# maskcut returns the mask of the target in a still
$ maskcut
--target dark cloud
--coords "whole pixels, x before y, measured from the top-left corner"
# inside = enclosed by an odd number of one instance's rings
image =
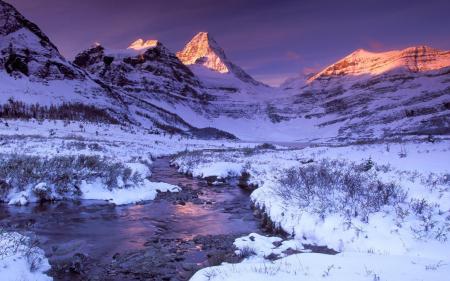
[[[100,42],[109,48],[123,48],[138,37],[159,39],[174,51],[179,50],[197,31],[210,31],[231,59],[255,76],[272,81],[280,81],[283,74],[298,73],[307,68],[327,65],[358,48],[364,48],[377,51],[420,44],[426,44],[437,48],[450,49],[450,41],[448,36],[450,1],[444,0],[417,1],[413,0],[349,0],[345,1],[299,0],[294,1],[286,0],[229,0],[223,1],[201,0],[79,0],[75,1],[47,0],[32,1],[28,0],[8,0],[24,14],[39,25],[59,47],[62,53],[70,58],[94,42]]]

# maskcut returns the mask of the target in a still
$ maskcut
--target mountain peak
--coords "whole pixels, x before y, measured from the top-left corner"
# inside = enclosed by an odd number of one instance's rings
[[[197,38],[201,39],[200,38],[204,40],[209,40],[210,36],[208,32],[202,31],[200,32],[199,32],[192,38]]]
[[[191,42],[195,42],[199,45],[204,45],[202,46],[208,47],[218,53],[220,53],[221,56],[226,57],[224,52],[217,42],[210,33],[206,32],[198,32],[191,40]]]
[[[143,39],[138,39],[129,45],[127,49],[131,49],[133,50],[140,51],[155,47],[159,44],[159,41],[157,40],[148,40],[144,41]]]
[[[200,31],[202,32],[198,32],[196,36],[208,36],[209,34],[209,33],[205,31]]]
[[[182,50],[176,53],[176,55],[181,62],[186,65],[200,65],[210,70],[223,74],[233,74],[238,79],[246,83],[250,83],[256,85],[262,85],[262,83],[255,80],[242,69],[238,66],[232,63],[227,57],[224,51],[215,40],[209,32],[199,32],[190,40]]]
[[[186,65],[201,64],[206,67],[214,71],[222,73],[230,73],[229,63],[223,50],[212,37],[208,32],[199,32],[187,44],[183,50],[177,53],[177,57]]]
[[[310,82],[319,78],[324,78],[348,76],[371,75],[379,75],[386,72],[398,69],[412,72],[416,72],[436,70],[441,68],[450,66],[450,52],[437,49],[424,45],[405,48],[402,50],[395,50],[383,52],[371,52],[363,49],[359,49],[335,63],[329,66],[308,80]]]
[[[52,43],[48,37],[43,33],[37,25],[31,22],[27,19],[11,5],[1,0],[0,1],[0,36],[6,36],[10,34],[14,33],[22,29],[25,29],[40,39],[40,43],[43,47],[50,48],[57,50],[56,46]]]
[[[350,56],[362,56],[370,54],[371,54],[373,53],[365,49],[361,48],[360,48],[356,50],[349,55]]]
[[[86,78],[82,72],[66,61],[64,57],[59,52],[57,48],[41,30],[38,26],[27,19],[16,9],[11,5],[1,0],[0,2],[0,72],[4,70],[10,75],[16,77],[31,76],[42,81],[69,79],[75,79],[82,80]]]

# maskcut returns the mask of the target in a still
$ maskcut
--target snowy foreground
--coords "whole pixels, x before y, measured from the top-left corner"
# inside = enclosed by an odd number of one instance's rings
[[[177,136],[149,134],[145,131],[138,128],[80,122],[46,121],[9,121],[0,121],[0,176],[5,182],[0,181],[1,188],[0,201],[11,204],[22,205],[37,201],[83,199],[105,200],[117,205],[134,203],[154,199],[158,192],[178,192],[180,187],[165,183],[152,181],[150,168],[155,158],[190,150],[228,148],[238,148],[246,144],[224,141],[204,141],[185,138]],[[53,280],[45,273],[51,268],[43,251],[34,245],[31,239],[14,232],[4,232],[0,231],[0,280]]]
[[[245,258],[240,264],[226,264],[201,270],[193,276],[193,280],[447,280],[450,275],[450,244],[448,237],[450,230],[450,142],[446,140],[405,141],[401,143],[341,146],[341,147],[322,146],[294,149],[225,141],[203,141],[177,137],[150,134],[135,128],[74,122],[7,121],[0,124],[1,150],[1,176],[7,180],[1,185],[7,187],[0,200],[7,203],[21,205],[41,200],[100,199],[116,204],[125,204],[154,199],[158,191],[169,192],[180,191],[179,187],[164,183],[152,182],[150,169],[154,159],[159,156],[178,154],[174,161],[180,172],[219,181],[238,176],[240,182],[255,189],[251,195],[254,204],[268,216],[276,228],[280,228],[290,235],[290,240],[250,234],[235,241],[237,254]],[[50,267],[43,251],[33,245],[32,240],[14,232],[0,234],[0,276],[18,276],[20,280],[51,280],[45,273]],[[311,253],[304,245],[326,246],[340,253],[334,255]]]
[[[284,242],[275,237],[267,238],[253,234],[236,240],[235,245],[246,259],[239,264],[226,264],[201,270],[191,280],[341,280],[447,280],[450,275],[450,190],[450,141],[443,140],[432,143],[424,141],[390,144],[357,145],[342,147],[314,147],[296,150],[250,149],[214,152],[208,151],[183,154],[175,159],[180,171],[201,177],[239,177],[258,187],[251,195],[254,204],[265,212],[275,225],[291,235],[292,239]],[[310,253],[303,248],[303,244],[326,246],[337,251],[337,255]]]
[[[0,275],[3,280],[22,280],[45,281],[53,279],[44,273],[50,269],[50,265],[45,255],[44,251],[34,245],[30,238],[24,236],[18,233],[13,232],[9,233],[4,232],[0,232]]]
[[[42,200],[83,199],[93,199],[106,200],[116,204],[125,204],[154,199],[158,191],[165,192],[177,192],[181,188],[169,184],[151,181],[151,165],[155,158],[184,151],[232,147],[240,147],[245,144],[226,141],[206,141],[190,139],[177,136],[150,134],[146,131],[135,127],[125,127],[113,125],[73,122],[66,123],[62,121],[10,121],[0,122],[0,156],[1,176],[6,179],[7,192],[0,194],[0,201],[12,204],[21,205]]]

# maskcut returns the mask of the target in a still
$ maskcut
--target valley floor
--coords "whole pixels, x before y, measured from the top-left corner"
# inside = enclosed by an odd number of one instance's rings
[[[264,144],[223,141],[202,141],[180,137],[148,134],[135,128],[74,122],[3,121],[0,125],[2,178],[0,200],[8,204],[23,205],[44,200],[89,199],[105,200],[117,205],[134,203],[154,199],[159,191],[180,192],[180,187],[175,184],[158,182],[152,179],[151,167],[156,158],[167,155],[176,155],[173,161],[179,172],[202,178],[219,188],[221,183],[236,179],[241,187],[251,189],[251,200],[267,225],[285,232],[283,237],[267,237],[253,232],[234,241],[235,254],[245,260],[234,264],[225,263],[198,271],[191,280],[430,280],[446,280],[450,273],[450,244],[448,238],[450,231],[450,141],[446,139],[411,139],[398,142],[335,146],[312,145],[304,148],[291,148]],[[48,261],[42,251],[14,232],[8,232],[1,235],[1,243],[11,246],[0,257],[0,275],[14,277],[19,270],[26,280],[47,280]],[[323,246],[330,250],[325,253],[310,252],[316,246]],[[38,265],[29,260],[29,248],[33,248]]]
[[[0,125],[0,204],[23,206],[39,202],[67,200],[103,200],[112,205],[122,205],[138,203],[155,199],[159,192],[180,192],[181,188],[177,185],[155,180],[151,170],[157,158],[186,151],[202,149],[237,148],[249,145],[244,143],[211,140],[205,141],[185,138],[177,136],[148,134],[147,131],[132,127],[78,122],[23,120],[1,120]],[[35,242],[36,241],[14,231],[15,222],[3,228],[9,213],[2,208],[0,224],[0,280],[52,280],[45,272],[51,269],[46,255],[55,253],[44,253]],[[149,229],[155,226],[149,223]]]

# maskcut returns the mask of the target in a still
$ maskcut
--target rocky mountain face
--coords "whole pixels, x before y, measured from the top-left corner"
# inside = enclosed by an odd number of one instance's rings
[[[388,72],[396,71],[420,72],[436,70],[450,65],[450,51],[443,51],[425,46],[418,46],[416,47],[410,47],[403,50],[398,50],[386,52],[375,53],[360,49],[352,53],[346,57],[340,60],[336,63],[326,68],[310,78],[309,82],[319,79],[325,79],[343,76],[378,75]]]
[[[358,50],[321,71],[303,82],[298,79],[285,84],[283,89],[287,94],[284,101],[284,107],[279,107],[279,111],[292,116],[297,114],[311,122],[321,131],[332,131],[335,136],[341,139],[372,138],[381,138],[405,135],[430,134],[450,134],[450,52],[437,50],[429,47],[419,46],[402,50],[379,53],[373,53],[362,50]],[[295,104],[289,107],[288,103]]]
[[[82,72],[72,66],[61,56],[56,47],[49,39],[39,28],[39,27],[22,16],[14,7],[7,3],[0,1],[0,68],[9,74],[15,76],[28,76],[37,79],[57,80],[68,79],[83,79],[84,77]]]
[[[178,115],[162,108],[140,97],[136,92],[143,91],[157,95],[170,93],[172,96],[187,97],[203,100],[204,96],[196,90],[200,83],[188,68],[179,62],[176,56],[158,42],[143,42],[138,47],[138,42],[129,48],[133,55],[106,55],[102,46],[96,46],[79,55],[74,64],[66,60],[51,41],[35,24],[29,21],[12,6],[4,1],[0,0],[0,118],[31,118],[38,116],[45,118],[66,118],[79,120],[107,122],[128,125],[141,126],[155,132],[166,132],[186,135],[216,138],[232,138],[232,135],[213,128],[200,129],[188,123]],[[131,75],[136,75],[135,80],[130,79]]]
[[[192,38],[186,45],[183,50],[176,53],[181,62],[188,66],[195,65],[200,65],[210,70],[223,74],[230,74],[242,81],[246,83],[250,83],[254,85],[261,85],[262,83],[255,80],[241,68],[230,61],[227,57],[224,51],[214,39],[211,35],[206,32],[200,32]]]
[[[59,105],[63,103],[96,105],[100,108],[108,108],[104,114],[115,114],[109,119],[126,120],[123,101],[116,94],[109,91],[89,78],[86,73],[69,62],[61,55],[56,47],[37,25],[29,21],[12,6],[5,2],[0,0],[0,100],[1,104],[7,104],[9,100],[14,100],[29,104],[38,104],[43,106],[54,105]]]
[[[94,46],[76,56],[74,64],[82,68],[111,85],[133,94],[139,93],[140,97],[149,95],[155,98],[177,99],[194,98],[198,100],[208,99],[207,95],[201,91],[200,82],[190,70],[177,59],[177,57],[158,41],[154,40],[149,40],[145,42],[141,39],[129,45],[131,46],[125,50],[106,50],[103,46],[99,45]]]

